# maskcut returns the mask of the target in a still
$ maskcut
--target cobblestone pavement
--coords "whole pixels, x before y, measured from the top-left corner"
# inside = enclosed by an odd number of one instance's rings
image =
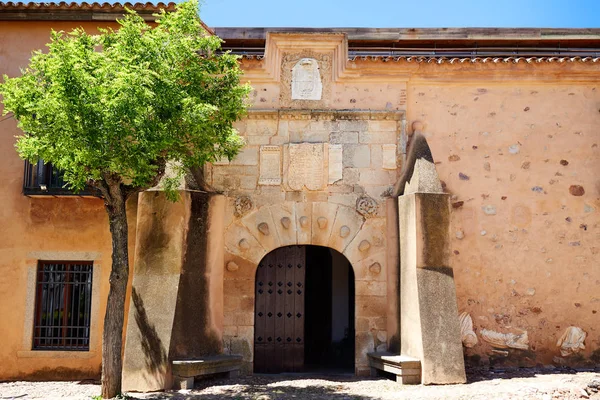
[[[519,399],[600,399],[600,373],[591,371],[587,372],[579,372],[563,370],[553,370],[522,369],[515,371],[482,371],[469,373],[469,383],[465,385],[427,386],[401,386],[390,380],[382,378],[360,378],[342,375],[332,376],[289,375],[277,376],[256,376],[240,378],[234,381],[219,379],[209,379],[198,381],[194,390],[173,391],[150,393],[129,393],[129,398],[152,400],[162,399],[189,400],[246,399],[250,400],[307,399],[342,400],[359,399],[409,399],[413,400],[450,399],[460,400]],[[0,399],[90,399],[100,393],[99,382],[83,381],[81,382],[8,382],[0,383]]]

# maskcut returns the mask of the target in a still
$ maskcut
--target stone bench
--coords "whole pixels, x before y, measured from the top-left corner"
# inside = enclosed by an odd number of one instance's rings
[[[373,353],[368,353],[371,375],[374,377],[379,375],[379,371],[382,371],[396,375],[396,382],[403,384],[421,384],[421,364],[419,360],[415,358],[399,355],[395,355],[388,352],[375,352]]]
[[[198,376],[203,376],[221,373],[227,373],[229,378],[233,378],[239,376],[240,370],[242,363],[242,355],[217,355],[215,356],[210,356],[189,360],[174,360],[172,363],[172,371],[175,384],[182,389],[192,389],[194,385],[194,378]]]

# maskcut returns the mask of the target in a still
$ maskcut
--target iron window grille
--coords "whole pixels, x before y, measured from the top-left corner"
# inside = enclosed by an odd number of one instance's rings
[[[65,182],[63,178],[64,174],[61,170],[57,168],[50,163],[46,163],[41,159],[37,163],[33,164],[25,160],[23,189],[23,193],[28,196],[68,196],[72,195],[83,196],[93,196],[98,195],[94,189],[89,187],[77,193],[65,187]]]
[[[33,343],[33,350],[78,351],[89,351],[92,290],[93,263],[86,261],[39,261],[37,271]]]

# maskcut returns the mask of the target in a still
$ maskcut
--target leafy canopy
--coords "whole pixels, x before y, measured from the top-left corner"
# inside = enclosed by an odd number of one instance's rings
[[[152,28],[137,14],[130,12],[120,22],[119,30],[101,29],[99,35],[90,35],[80,28],[68,33],[52,31],[47,53],[36,51],[20,77],[9,78],[5,75],[0,91],[4,98],[4,113],[13,112],[24,134],[18,137],[16,146],[21,157],[33,161],[42,159],[63,170],[65,179],[73,190],[81,190],[88,184],[101,182],[110,176],[133,188],[151,187],[168,160],[187,168],[196,167],[223,157],[232,158],[244,144],[231,124],[244,115],[249,86],[240,84],[241,71],[234,54],[217,54],[222,40],[207,34],[200,23],[197,0],[188,0],[178,6],[176,12],[159,14],[156,27]]]

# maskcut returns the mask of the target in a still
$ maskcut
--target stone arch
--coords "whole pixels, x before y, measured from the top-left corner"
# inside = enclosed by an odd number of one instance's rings
[[[266,254],[280,247],[292,245],[314,245],[332,248],[343,254],[353,266],[385,248],[385,231],[380,229],[380,219],[370,219],[348,206],[325,202],[302,203],[285,202],[277,204],[264,206],[232,222],[225,232],[225,246],[228,253],[250,262],[256,266]]]
[[[257,267],[264,256],[277,248],[293,245],[313,245],[326,247],[336,250],[347,258],[354,272],[355,286],[355,370],[361,376],[370,372],[366,353],[377,350],[385,350],[387,346],[386,315],[387,300],[386,281],[386,239],[385,218],[375,217],[376,211],[362,205],[357,208],[365,214],[359,213],[355,208],[327,202],[284,202],[279,204],[265,205],[232,221],[225,231],[224,312],[224,349],[226,353],[243,355],[245,373],[252,373],[254,329],[254,292]]]

